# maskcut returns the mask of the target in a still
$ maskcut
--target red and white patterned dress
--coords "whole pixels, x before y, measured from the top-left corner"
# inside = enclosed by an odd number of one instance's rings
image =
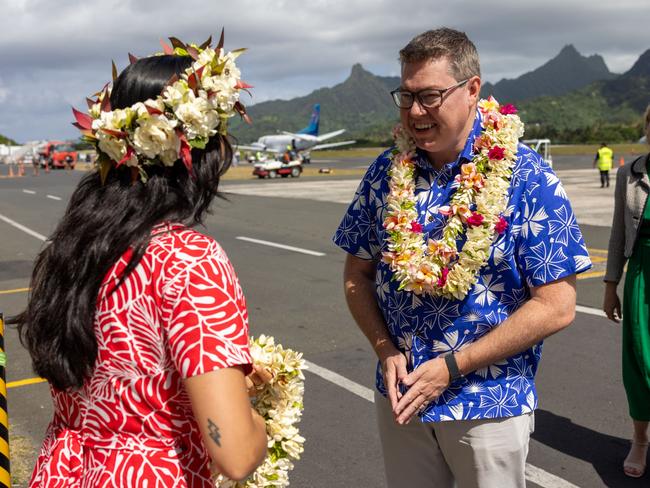
[[[193,230],[177,225],[169,225],[157,229],[141,262],[114,294],[107,295],[107,283],[112,281],[127,264],[129,252],[110,270],[99,293],[95,324],[98,347],[98,357],[93,374],[79,391],[71,393],[52,390],[54,414],[32,476],[30,487],[93,487],[203,488],[211,486],[208,454],[202,441],[182,379],[228,366],[243,365],[248,373],[252,361],[248,350],[248,323],[244,296],[231,264],[217,242]]]

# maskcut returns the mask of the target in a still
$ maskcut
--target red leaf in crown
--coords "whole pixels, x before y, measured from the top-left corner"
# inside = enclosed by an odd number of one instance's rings
[[[86,98],[86,101],[89,109],[90,109],[94,106],[93,105],[97,103],[97,101],[90,98]]]
[[[90,129],[84,129],[80,124],[75,122],[76,123],[72,123],[72,125],[78,128],[82,134],[82,135],[87,137],[90,138],[95,139],[94,132]]]
[[[187,46],[181,41],[175,37],[170,37],[168,38],[174,48],[180,48],[186,50],[187,50]]]
[[[215,51],[218,53],[220,49],[222,49],[224,45],[224,33],[225,31],[223,27],[222,29],[220,39],[216,47],[215,46]]]
[[[196,61],[198,59],[199,55],[199,51],[195,48],[192,46],[187,46],[187,51],[189,55],[192,59]]]
[[[106,133],[119,139],[122,139],[127,137],[128,133],[123,131],[114,130],[110,129],[102,128],[100,130]]]
[[[110,97],[108,93],[108,88],[104,88],[103,96],[101,102],[100,108],[102,112],[107,112],[111,111],[111,108]]]
[[[160,115],[164,113],[162,111],[155,107],[153,107],[145,103],[145,107],[150,115]]]
[[[195,94],[197,93],[198,81],[198,77],[197,79],[196,73],[192,72],[188,77],[187,84],[188,82],[188,86]]]
[[[175,54],[174,53],[174,50],[161,39],[160,38],[160,43],[163,49],[164,54],[171,55]]]
[[[116,66],[113,60],[112,63],[112,80],[114,81],[117,79],[118,75],[117,67]]]
[[[131,158],[135,153],[135,151],[133,147],[129,145],[127,145],[125,156],[118,162],[116,166],[119,167],[123,164],[130,160]]]
[[[180,154],[181,158],[189,173],[192,174],[192,163],[191,148],[187,140],[185,135],[181,130],[176,131],[180,141]]]
[[[200,45],[200,49],[203,50],[207,48],[212,42],[212,36],[209,36],[209,37],[205,42]]]
[[[138,58],[132,54],[130,53],[128,53],[129,60],[130,64],[133,64],[138,61]]]
[[[78,124],[77,128],[78,126],[82,130],[87,130],[92,129],[92,118],[87,114],[76,110],[73,106],[72,110],[75,118]]]
[[[253,88],[253,86],[248,84],[245,82],[239,79],[234,87],[236,89],[246,89]]]
[[[246,113],[247,114],[243,114],[242,118],[248,125],[252,125],[253,122],[250,116]]]

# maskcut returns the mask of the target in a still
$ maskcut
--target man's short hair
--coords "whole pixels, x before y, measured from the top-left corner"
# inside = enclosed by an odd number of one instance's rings
[[[444,57],[448,59],[450,66],[450,73],[458,82],[476,76],[481,77],[479,57],[475,46],[465,33],[445,27],[427,31],[416,36],[398,53],[401,64],[426,60],[436,60]]]

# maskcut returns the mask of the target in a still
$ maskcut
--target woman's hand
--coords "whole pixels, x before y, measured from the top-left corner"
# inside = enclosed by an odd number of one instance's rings
[[[618,324],[622,317],[621,308],[621,303],[617,291],[617,283],[610,282],[606,282],[605,295],[604,293],[603,309],[607,317]]]
[[[267,369],[254,365],[253,366],[253,370],[245,379],[249,397],[255,397],[261,389],[273,379],[272,375]]]

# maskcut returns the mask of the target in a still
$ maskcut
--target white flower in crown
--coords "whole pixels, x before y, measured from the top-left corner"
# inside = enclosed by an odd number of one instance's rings
[[[114,161],[118,162],[122,160],[126,154],[127,150],[127,145],[125,140],[113,136],[100,129],[97,132],[98,146],[101,151],[107,155]],[[137,164],[137,161],[131,161],[136,158],[133,156],[129,161],[132,165]]]
[[[191,92],[185,80],[178,80],[175,84],[169,85],[163,90],[162,97],[164,104],[172,108],[175,108],[188,100]]]
[[[164,115],[150,115],[140,122],[133,135],[133,145],[137,152],[151,159],[159,157],[165,166],[173,166],[174,162],[178,159],[178,153],[180,149],[180,141],[175,128],[177,124],[177,120],[170,120]]]
[[[205,96],[195,96],[193,92],[189,90],[187,101],[178,105],[174,108],[174,112],[178,119],[183,123],[188,140],[192,140],[198,138],[206,139],[216,133],[215,129],[219,121],[219,115],[213,108]]]

